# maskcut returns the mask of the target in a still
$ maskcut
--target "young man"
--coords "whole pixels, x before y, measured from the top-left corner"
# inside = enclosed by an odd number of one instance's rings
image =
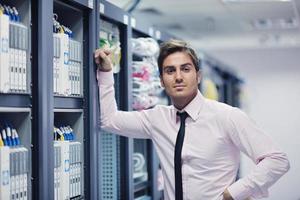
[[[188,46],[184,41],[172,40],[162,44],[158,60],[161,83],[174,105],[168,106],[159,105],[150,110],[126,112],[117,110],[114,94],[112,67],[109,50],[95,50],[95,61],[98,67],[97,76],[99,88],[101,115],[101,126],[104,130],[129,137],[140,138],[149,138],[153,141],[161,163],[164,180],[164,197],[168,200],[179,200],[183,199],[198,200],[243,200],[250,197],[259,198],[268,196],[268,188],[289,170],[289,162],[286,156],[260,128],[254,123],[240,110],[231,106],[204,98],[198,89],[201,77],[199,69],[199,61],[193,49]],[[251,173],[237,181],[236,179],[240,161],[240,152],[244,153],[254,161],[256,165]]]

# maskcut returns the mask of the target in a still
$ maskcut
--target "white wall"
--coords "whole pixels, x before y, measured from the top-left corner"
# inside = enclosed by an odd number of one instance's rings
[[[214,57],[236,68],[245,79],[246,83],[247,104],[246,111],[267,133],[269,133],[288,155],[291,165],[290,171],[279,180],[270,190],[269,200],[300,200],[300,48],[292,49],[279,49],[275,50],[267,49],[263,50],[223,51],[210,52]],[[248,159],[242,158],[241,174],[246,174],[253,166]]]

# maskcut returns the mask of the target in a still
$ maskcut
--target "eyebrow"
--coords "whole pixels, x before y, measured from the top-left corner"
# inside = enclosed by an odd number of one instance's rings
[[[182,67],[188,66],[192,66],[192,63],[188,63],[190,62],[179,65]],[[176,66],[172,65],[169,65],[171,66],[163,66],[163,69],[168,68],[172,68]]]
[[[169,66],[163,66],[163,69],[171,68],[175,68],[175,66],[171,65]]]
[[[190,66],[192,66],[192,64],[190,63],[185,63],[181,65],[181,67]]]

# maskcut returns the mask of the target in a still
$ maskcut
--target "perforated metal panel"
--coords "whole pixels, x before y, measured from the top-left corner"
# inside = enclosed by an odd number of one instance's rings
[[[121,199],[120,196],[120,147],[119,136],[108,132],[101,131],[101,140],[100,155],[101,177],[98,177],[102,180],[100,185],[101,189],[101,200],[114,200]],[[119,82],[119,76],[115,74],[115,91],[117,104],[119,105],[120,101]]]
[[[117,165],[117,136],[113,134],[105,132],[101,132],[101,176],[102,181],[101,188],[101,199],[106,200],[118,199],[118,187],[117,178],[118,180]]]

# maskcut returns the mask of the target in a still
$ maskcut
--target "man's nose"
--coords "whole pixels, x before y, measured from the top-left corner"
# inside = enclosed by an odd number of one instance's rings
[[[182,81],[182,75],[180,70],[177,70],[175,76],[177,82],[180,81]]]

